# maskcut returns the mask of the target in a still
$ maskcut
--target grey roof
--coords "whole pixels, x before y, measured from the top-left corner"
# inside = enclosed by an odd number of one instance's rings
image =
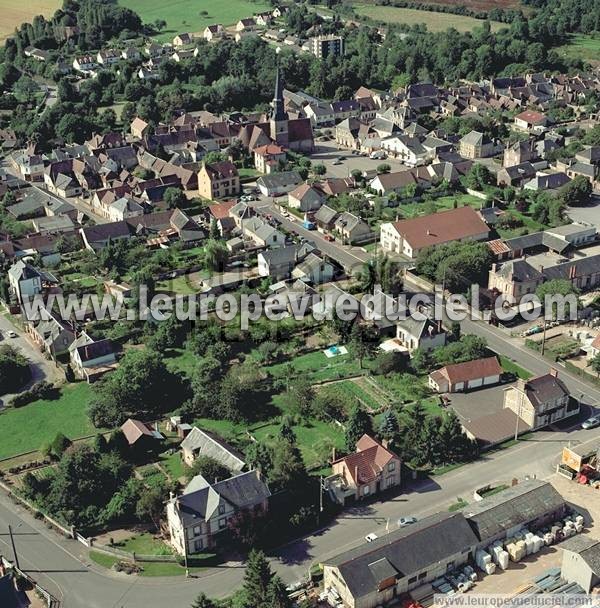
[[[326,205],[322,205],[316,213],[314,218],[319,222],[323,222],[321,223],[327,224],[331,223],[337,216],[339,212],[332,208]]]
[[[543,273],[546,280],[559,279],[567,279],[591,275],[597,273],[600,266],[600,254],[568,262],[544,269]]]
[[[581,224],[575,223],[571,223],[567,224],[553,228],[547,229],[546,232],[554,235],[567,236],[574,235],[587,230],[591,227]]]
[[[524,260],[515,260],[504,263],[498,270],[497,274],[502,277],[507,279],[512,276],[512,281],[525,282],[539,280],[543,278],[542,274],[530,264]]]
[[[197,427],[193,427],[191,431],[181,443],[181,449],[197,452],[202,456],[207,456],[217,461],[232,472],[239,472],[245,467],[245,463],[242,459],[241,454],[218,437],[212,434],[202,430]]]
[[[427,318],[420,320],[416,319],[412,315],[407,317],[404,319],[400,319],[397,324],[399,326],[413,336],[420,339],[426,332],[431,330],[434,334],[437,333],[437,326],[431,319]]]
[[[576,535],[566,540],[560,547],[564,550],[572,551],[580,555],[585,562],[596,576],[600,576],[600,540],[595,539],[585,535]]]
[[[258,473],[254,470],[246,473],[242,473],[212,485],[201,475],[194,477],[182,495],[173,499],[177,504],[182,521],[186,526],[192,524],[200,519],[208,521],[217,510],[221,501],[225,501],[235,508],[240,509],[248,508],[262,503],[270,497],[271,493],[266,483],[259,478]]]
[[[540,407],[546,404],[554,402],[570,394],[565,384],[554,374],[549,373],[544,375],[527,380],[525,384],[525,390],[529,399],[534,407]]]
[[[337,567],[350,592],[355,599],[363,597],[376,591],[381,581],[394,576],[399,579],[409,577],[427,569],[458,553],[471,550],[477,543],[476,536],[461,513],[440,513],[424,519],[408,527],[398,529],[367,544],[367,543],[324,562],[325,566]]]
[[[22,604],[17,595],[12,574],[10,573],[0,577],[0,605],[4,608],[19,608]]]
[[[314,245],[311,243],[304,243],[300,245],[295,245],[271,249],[262,252],[258,255],[261,255],[267,264],[272,265],[291,264],[304,258],[304,257],[315,249]]]
[[[277,172],[267,175],[262,176],[257,180],[257,184],[263,186],[268,189],[272,189],[294,185],[300,185],[303,181],[301,177],[297,171],[288,171],[284,172]]]
[[[463,143],[477,146],[487,144],[485,143],[490,143],[490,139],[484,134],[476,131],[472,131],[463,137],[460,141]]]
[[[517,526],[530,522],[540,517],[563,508],[566,504],[563,498],[550,483],[540,480],[528,480],[521,483],[471,505],[462,512],[472,527],[479,540],[484,541]]]

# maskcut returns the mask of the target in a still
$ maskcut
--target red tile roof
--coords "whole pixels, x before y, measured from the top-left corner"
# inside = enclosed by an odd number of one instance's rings
[[[542,113],[531,110],[527,110],[515,116],[515,119],[519,119],[533,125],[537,124],[541,124],[546,121],[546,116]]]
[[[473,207],[465,206],[428,215],[400,221],[393,224],[398,233],[410,244],[413,249],[418,249],[477,236],[489,234],[489,228]]]
[[[229,210],[237,203],[234,201],[229,201],[231,202],[226,202],[209,206],[209,212],[211,216],[217,220],[229,217]]]
[[[453,384],[475,380],[481,378],[499,375],[503,372],[496,356],[487,358],[449,365],[437,371],[442,374]]]
[[[334,462],[344,462],[348,468],[349,472],[357,486],[367,484],[375,480],[384,469],[388,463],[394,460],[399,460],[399,457],[372,438],[366,434],[357,442],[356,449],[358,451]]]

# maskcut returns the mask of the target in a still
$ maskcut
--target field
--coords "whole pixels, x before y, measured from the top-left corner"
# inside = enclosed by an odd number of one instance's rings
[[[17,409],[7,409],[0,417],[0,459],[9,457],[24,452],[38,450],[44,443],[53,439],[60,430],[71,439],[93,434],[95,430],[87,416],[87,407],[91,394],[91,389],[89,385],[82,383],[74,385],[68,385],[62,391],[59,398],[54,400],[40,400]]]
[[[416,9],[369,5],[361,4],[356,4],[354,8],[358,15],[367,17],[377,22],[413,25],[420,24],[426,24],[429,31],[434,32],[440,32],[452,27],[461,32],[468,32],[482,25],[482,21],[469,17],[431,11],[424,11]],[[491,22],[492,30],[496,31],[506,26],[498,22]]]
[[[498,8],[501,9],[520,8],[520,0],[461,0],[460,5],[472,11],[487,11]],[[427,0],[426,4],[442,6],[454,6],[458,3],[454,0]],[[420,0],[414,0],[415,4],[419,4]]]
[[[26,22],[31,22],[34,16],[42,14],[47,17],[51,16],[62,4],[61,0],[30,0],[27,2],[18,2],[15,0],[0,0],[0,13],[3,17],[0,21],[0,41],[2,41],[12,34],[15,28]]]
[[[560,56],[572,59],[579,59],[594,64],[600,64],[600,36],[577,34],[572,37],[569,44],[561,46],[556,49]]]
[[[201,32],[208,24],[221,23],[226,26],[235,24],[240,18],[250,17],[255,13],[269,9],[268,3],[260,1],[242,0],[223,0],[219,2],[214,2],[207,0],[174,0],[170,2],[165,2],[161,0],[120,0],[120,4],[137,12],[145,23],[151,23],[158,19],[167,21],[167,27],[158,38],[162,40],[172,39],[177,33],[188,32]],[[209,14],[201,14],[204,10]]]

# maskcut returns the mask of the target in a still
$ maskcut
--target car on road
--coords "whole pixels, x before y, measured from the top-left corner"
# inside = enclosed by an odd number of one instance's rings
[[[405,527],[409,525],[413,524],[417,522],[416,518],[412,516],[406,516],[408,517],[403,517],[399,518],[398,522],[398,526],[401,527]]]
[[[600,426],[600,414],[597,414],[583,421],[581,425],[582,429],[592,429],[597,427]]]
[[[332,165],[341,165],[342,163],[343,162],[339,159],[337,159],[332,162]]]
[[[8,333],[9,337],[12,338],[17,338],[17,333],[15,331],[11,330]]]
[[[325,236],[324,234],[324,239],[329,242],[334,242],[335,240],[335,239],[332,235],[328,234],[326,234]]]
[[[378,537],[375,533],[371,533],[364,537],[367,542],[372,542],[378,538]]]

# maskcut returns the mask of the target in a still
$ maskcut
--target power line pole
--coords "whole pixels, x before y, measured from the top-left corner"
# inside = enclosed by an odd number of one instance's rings
[[[20,570],[19,559],[18,561],[18,556],[15,545],[12,527],[9,523],[8,528],[8,529],[12,547],[14,559],[15,561],[15,565],[18,570]]]

